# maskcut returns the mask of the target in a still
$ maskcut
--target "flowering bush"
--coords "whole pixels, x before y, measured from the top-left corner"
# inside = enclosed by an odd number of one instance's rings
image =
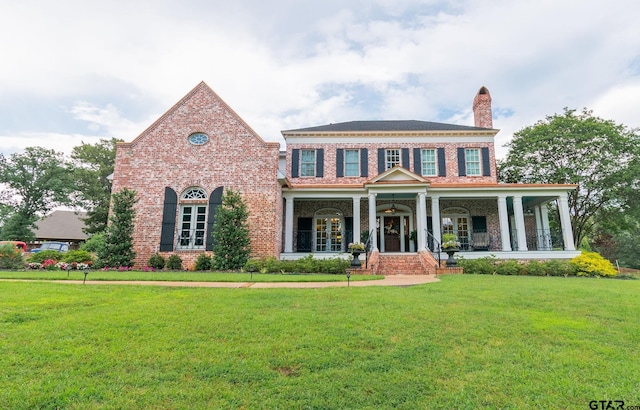
[[[53,270],[57,268],[57,261],[56,261],[52,259],[48,259],[44,261],[41,266],[45,269],[48,270]]]
[[[442,249],[459,249],[461,245],[456,235],[448,233],[449,234],[444,234],[443,237]]]
[[[359,252],[361,252],[365,250],[365,246],[363,243],[359,242],[354,242],[356,243],[351,243],[348,245],[349,251],[354,252],[354,251]]]
[[[28,264],[29,269],[39,269],[43,266],[39,263],[31,262]]]

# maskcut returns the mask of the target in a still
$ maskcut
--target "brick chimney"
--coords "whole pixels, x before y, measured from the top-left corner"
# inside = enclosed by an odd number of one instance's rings
[[[484,128],[493,129],[492,120],[491,97],[487,87],[482,86],[475,97],[473,103],[473,109],[475,126]]]

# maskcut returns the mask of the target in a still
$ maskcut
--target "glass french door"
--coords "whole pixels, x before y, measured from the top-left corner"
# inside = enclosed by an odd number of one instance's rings
[[[338,252],[342,251],[342,218],[333,216],[317,216],[316,218],[315,249],[316,252]]]
[[[442,234],[455,234],[458,238],[461,244],[462,249],[468,249],[469,243],[469,216],[456,215],[458,216],[447,216],[442,218],[442,224],[441,226]]]

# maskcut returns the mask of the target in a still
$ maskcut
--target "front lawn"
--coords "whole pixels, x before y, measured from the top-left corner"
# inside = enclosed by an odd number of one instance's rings
[[[411,287],[348,287],[313,289],[259,289],[175,288],[144,286],[73,286],[41,282],[0,282],[0,408],[23,409],[56,409],[142,408],[153,409],[232,408],[262,409],[283,408],[395,408],[406,409],[431,408],[588,408],[591,400],[624,400],[627,406],[640,405],[640,297],[640,281],[551,277],[455,275],[441,277],[441,282]]]
[[[200,271],[157,271],[153,272],[131,271],[118,271],[90,270],[87,276],[87,280],[113,281],[179,281],[206,282],[330,282],[347,281],[346,275],[326,274],[299,274],[287,273],[283,274],[235,273],[208,272]],[[39,270],[13,271],[0,271],[0,279],[60,280],[84,280],[84,273],[80,270],[63,271],[59,270]],[[384,279],[382,275],[351,275],[350,280],[355,281]]]

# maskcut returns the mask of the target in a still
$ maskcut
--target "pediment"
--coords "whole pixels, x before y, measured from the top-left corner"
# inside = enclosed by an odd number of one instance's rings
[[[388,183],[410,183],[425,184],[429,182],[424,178],[400,166],[396,166],[387,170],[368,181],[367,184]]]

